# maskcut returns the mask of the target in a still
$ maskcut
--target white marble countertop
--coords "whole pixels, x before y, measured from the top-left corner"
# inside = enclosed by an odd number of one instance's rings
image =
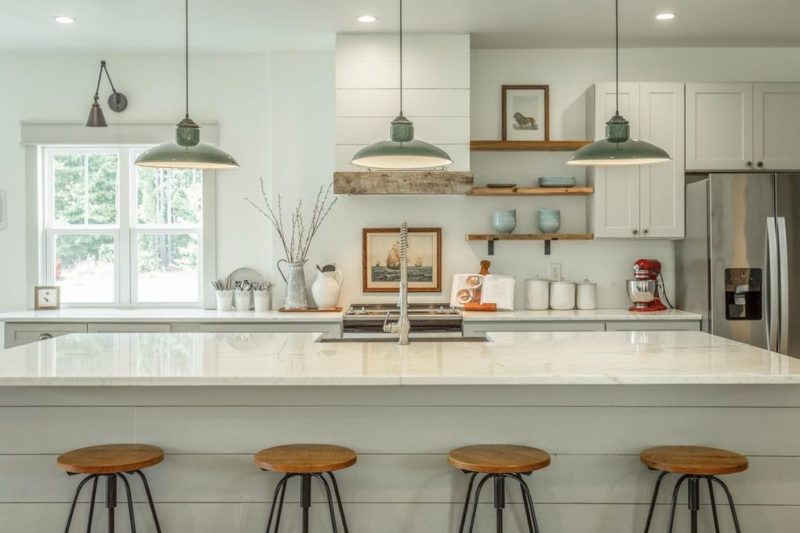
[[[231,322],[235,323],[250,322],[341,322],[343,312],[282,312],[276,311],[256,312],[252,311],[246,312],[207,310],[200,308],[165,308],[66,308],[58,310],[29,310],[0,313],[0,322],[60,322],[64,323],[85,322],[120,323],[165,322]]]
[[[341,322],[342,312],[310,312],[298,313],[271,311],[259,313],[252,312],[224,312],[194,308],[66,308],[59,310],[23,311],[0,313],[0,322],[60,322],[65,323],[86,322],[121,323],[164,322],[230,322],[234,323],[253,322]],[[700,321],[701,315],[679,310],[650,313],[634,313],[624,309],[598,309],[587,311],[576,310],[564,311],[547,310],[543,311],[534,311],[526,310],[491,312],[463,312],[464,320],[468,322],[473,321],[625,321],[629,320],[644,321]]]
[[[464,321],[630,321],[701,321],[702,315],[675,309],[658,312],[650,312],[640,313],[632,312],[626,309],[597,309],[595,310],[544,310],[540,311],[532,310],[501,311],[495,312],[480,312],[468,311],[463,313]]]
[[[392,343],[347,342],[341,343],[316,343],[320,335],[311,333],[288,333],[216,334],[209,333],[75,334],[0,351],[0,386],[232,386],[521,385],[544,384],[562,385],[627,384],[800,384],[800,360],[700,332],[638,332],[494,333],[488,342],[418,342],[402,347]]]

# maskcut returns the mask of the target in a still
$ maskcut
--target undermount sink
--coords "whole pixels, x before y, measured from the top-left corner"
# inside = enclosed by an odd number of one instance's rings
[[[488,338],[483,336],[473,337],[460,337],[450,336],[432,337],[422,337],[416,338],[412,337],[410,340],[411,344],[424,343],[461,343],[484,342],[489,342]],[[341,338],[321,337],[315,342],[325,343],[398,343],[397,337],[357,337]]]

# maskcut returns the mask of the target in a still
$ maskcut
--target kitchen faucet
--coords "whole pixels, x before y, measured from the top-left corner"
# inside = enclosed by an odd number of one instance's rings
[[[394,323],[389,324],[389,313],[387,313],[383,328],[384,332],[389,333],[394,333],[399,334],[398,345],[409,345],[410,321],[408,315],[408,226],[406,220],[401,223],[400,240],[400,270],[399,303],[400,315],[398,321]]]

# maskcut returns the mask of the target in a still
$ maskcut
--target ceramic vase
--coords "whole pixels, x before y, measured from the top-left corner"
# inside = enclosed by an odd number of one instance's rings
[[[277,268],[287,285],[287,291],[284,305],[284,309],[289,310],[304,310],[308,309],[308,304],[304,271],[305,262],[299,262],[291,263],[284,259],[277,261]],[[282,262],[286,264],[288,270],[284,273],[281,267]]]
[[[493,219],[493,227],[496,232],[505,234],[513,232],[516,226],[516,209],[510,209],[506,210],[498,210],[494,212]]]
[[[331,271],[327,272],[320,272],[312,285],[311,290],[314,301],[318,309],[334,309],[338,301],[341,289],[342,277],[341,273],[337,271]]]

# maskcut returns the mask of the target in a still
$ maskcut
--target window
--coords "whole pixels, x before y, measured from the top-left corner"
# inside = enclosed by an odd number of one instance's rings
[[[203,193],[202,170],[191,170],[139,168],[132,162],[147,147],[45,147],[43,151],[43,180],[44,270],[47,283],[61,286],[62,302],[70,304],[199,304],[202,299]]]

